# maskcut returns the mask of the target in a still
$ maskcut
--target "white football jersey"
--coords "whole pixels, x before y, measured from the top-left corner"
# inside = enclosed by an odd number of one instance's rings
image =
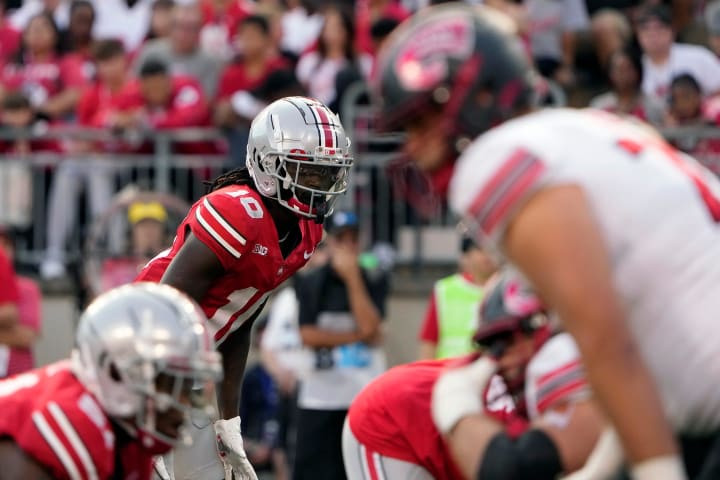
[[[556,404],[560,403],[580,401],[589,397],[591,392],[587,382],[577,347],[571,336],[566,333],[560,333],[552,337],[541,347],[528,364],[526,371],[525,397],[529,419],[534,420],[543,415]]]
[[[475,224],[485,243],[501,255],[500,241],[509,222],[528,197],[541,188],[562,185],[578,185],[583,189],[593,209],[611,258],[615,286],[624,303],[631,331],[658,384],[667,414],[676,430],[689,433],[703,433],[720,428],[720,252],[720,182],[691,158],[672,149],[648,128],[599,111],[559,109],[539,111],[505,123],[474,140],[458,161],[450,187],[450,206],[467,221]]]

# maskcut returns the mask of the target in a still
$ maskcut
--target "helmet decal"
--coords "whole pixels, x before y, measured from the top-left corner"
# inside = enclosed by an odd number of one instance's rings
[[[474,39],[471,21],[465,17],[443,17],[418,29],[407,41],[397,56],[397,61],[394,67],[401,84],[409,90],[425,90],[436,86],[447,78],[448,74],[447,58],[451,57],[462,61],[472,53]]]

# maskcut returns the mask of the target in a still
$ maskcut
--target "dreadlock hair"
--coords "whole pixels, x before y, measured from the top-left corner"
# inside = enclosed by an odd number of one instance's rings
[[[241,167],[229,171],[220,175],[210,182],[204,182],[207,187],[206,194],[227,186],[234,185],[244,185],[256,190],[254,181],[246,167]]]

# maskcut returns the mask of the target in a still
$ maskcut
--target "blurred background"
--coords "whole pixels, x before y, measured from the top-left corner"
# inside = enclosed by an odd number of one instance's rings
[[[268,103],[287,94],[316,97],[338,112],[352,142],[355,164],[350,188],[336,209],[356,213],[362,266],[389,277],[383,348],[390,366],[438,351],[436,303],[436,282],[457,272],[481,285],[491,273],[485,269],[478,279],[464,257],[468,247],[443,204],[424,199],[425,181],[399,161],[403,135],[377,132],[367,86],[380,44],[400,23],[432,0],[0,0],[0,244],[12,260],[20,287],[21,330],[5,347],[25,352],[10,363],[13,368],[42,365],[68,355],[78,310],[101,291],[132,280],[142,265],[168,247],[188,207],[206,191],[204,183],[226,170],[244,165],[247,134],[251,119]],[[486,0],[485,4],[503,11],[517,21],[526,50],[540,74],[538,100],[549,107],[594,107],[644,120],[682,150],[691,153],[714,172],[720,174],[720,0]]]

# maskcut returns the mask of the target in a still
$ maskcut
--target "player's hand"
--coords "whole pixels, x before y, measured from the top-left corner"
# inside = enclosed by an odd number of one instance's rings
[[[227,479],[243,480],[258,480],[255,472],[244,450],[241,432],[241,424],[240,417],[238,416],[228,420],[219,420],[214,423],[214,427],[216,434],[217,446],[219,455],[224,465]]]
[[[360,268],[357,253],[355,249],[347,245],[339,244],[333,251],[330,258],[331,266],[335,271],[343,280],[347,281],[354,276],[360,275]]]
[[[582,468],[567,476],[561,478],[561,480],[600,480],[613,478],[621,468],[624,460],[623,450],[618,437],[614,429],[610,428],[606,428],[598,440],[591,454]]]
[[[448,434],[463,417],[484,411],[483,393],[496,371],[497,365],[495,361],[488,356],[483,356],[473,362],[465,366],[449,369],[440,376],[433,387],[432,398],[432,415],[436,426],[441,433]]]

